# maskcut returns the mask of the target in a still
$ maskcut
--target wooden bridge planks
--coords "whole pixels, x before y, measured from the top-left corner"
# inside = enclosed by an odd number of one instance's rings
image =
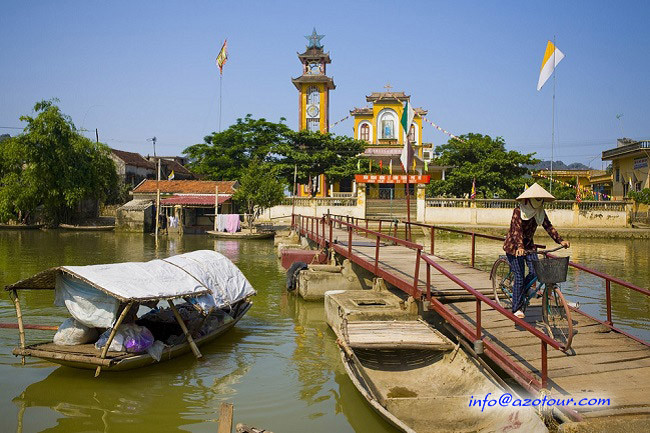
[[[650,413],[648,398],[650,391],[650,348],[614,331],[606,332],[603,325],[574,311],[574,323],[573,356],[548,348],[548,369],[549,385],[552,397],[597,398],[611,398],[610,406],[576,406],[572,408],[587,417],[606,416],[612,415]],[[483,304],[481,312],[485,337],[502,349],[514,363],[523,365],[541,380],[541,341],[496,311]],[[466,291],[435,270],[431,269],[432,294],[447,303],[448,307],[474,327],[476,317],[476,302],[461,301],[468,298]],[[410,283],[414,278],[416,252],[405,247],[387,244],[380,246],[379,265],[382,269],[393,273],[401,279]],[[482,293],[492,294],[492,285],[488,273],[459,263],[436,257],[437,262],[464,281]],[[369,263],[374,263],[375,247],[368,244],[354,247],[354,242],[369,239],[353,233],[353,253]],[[545,333],[539,300],[532,300],[525,319]],[[426,266],[422,262],[418,278],[420,290],[426,290]],[[347,231],[334,229],[334,236],[347,241]]]
[[[574,408],[587,416],[602,416],[601,411],[608,411],[617,408],[625,408],[626,413],[650,413],[647,397],[650,393],[650,348],[616,332],[599,332],[604,326],[576,312],[572,316],[576,333],[573,338],[572,347],[574,355],[569,355],[549,348],[548,365],[549,384],[553,396],[584,396],[611,399],[611,405],[598,407],[588,406]],[[507,320],[498,312],[484,306],[481,312],[484,335],[506,352],[511,360],[523,365],[539,378],[541,377],[541,344],[539,340]],[[457,302],[449,306],[468,322],[474,324],[476,315],[476,302]],[[541,321],[541,314],[527,314],[525,320],[545,333],[545,329]]]

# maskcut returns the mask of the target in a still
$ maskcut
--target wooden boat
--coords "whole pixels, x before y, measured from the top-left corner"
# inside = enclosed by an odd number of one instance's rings
[[[115,225],[77,225],[63,224],[59,224],[59,228],[67,230],[84,231],[111,231],[115,229]]]
[[[141,353],[115,352],[109,350],[103,359],[101,355],[101,350],[97,349],[94,344],[86,344],[70,346],[57,345],[51,342],[28,345],[24,349],[16,348],[11,352],[16,356],[33,356],[51,362],[69,367],[94,370],[100,365],[104,371],[123,371],[142,367],[175,358],[191,352],[192,348],[188,342],[166,347],[163,351],[160,361],[156,361],[151,355],[145,352]],[[229,330],[242,318],[252,305],[251,301],[241,301],[233,307],[234,316],[233,320],[225,323],[206,335],[193,339],[197,347],[210,342]],[[179,328],[179,333],[183,331]]]
[[[533,410],[516,410],[529,408],[493,407],[486,408],[470,407],[470,397],[480,399],[489,393],[498,398],[504,391],[482,371],[482,367],[439,332],[421,320],[415,321],[343,321],[338,341],[345,370],[355,386],[372,407],[389,422],[402,431],[410,433],[455,432],[542,432],[548,430]]]
[[[207,231],[207,233],[219,239],[267,239],[272,238],[276,235],[274,231],[255,232],[250,233],[246,231],[243,231],[234,233],[211,231]]]
[[[102,369],[120,371],[146,366],[157,362],[153,355],[143,351],[136,353],[108,350],[125,319],[148,329],[157,340],[170,342],[162,350],[160,361],[171,359],[191,351],[198,359],[202,356],[198,347],[211,341],[231,328],[239,321],[252,305],[250,298],[256,292],[237,267],[226,257],[214,251],[202,250],[143,263],[123,263],[83,266],[63,266],[52,268],[6,287],[15,302],[21,345],[12,352],[18,357],[33,356],[65,366],[96,370],[96,377]],[[60,345],[50,342],[27,345],[18,292],[27,289],[55,289],[57,305],[65,305],[76,320],[89,327],[107,328],[111,331],[101,351],[93,344]],[[137,318],[138,307],[142,304],[159,306],[159,301],[167,301],[169,307]],[[185,300],[183,318],[173,300]],[[171,318],[171,322],[164,320],[157,314],[161,311]],[[199,318],[187,317],[193,314]]]

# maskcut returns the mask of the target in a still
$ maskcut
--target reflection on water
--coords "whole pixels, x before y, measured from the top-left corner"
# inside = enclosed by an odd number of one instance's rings
[[[211,249],[221,252],[236,263],[258,291],[252,309],[231,331],[201,349],[204,358],[196,360],[191,354],[147,368],[123,372],[104,372],[95,380],[92,371],[72,369],[29,358],[25,367],[10,352],[18,343],[17,330],[0,330],[0,374],[3,390],[0,400],[0,416],[3,420],[3,431],[41,431],[60,432],[91,431],[114,432],[175,431],[216,432],[220,402],[227,401],[235,404],[235,421],[264,427],[273,431],[348,432],[395,432],[365,402],[344,374],[334,336],[325,323],[322,304],[305,302],[285,293],[284,270],[279,266],[271,241],[223,241],[201,236],[161,237],[157,251],[153,236],[115,233],[76,233],[53,230],[28,232],[0,232],[0,285],[4,286],[49,267],[65,264],[77,265],[125,261],[143,261],[199,249]],[[25,291],[20,295],[26,323],[59,324],[69,315],[65,309],[53,306],[53,292]],[[15,322],[13,305],[6,295],[0,298],[0,320]],[[27,330],[28,342],[50,339],[52,332]]]
[[[223,241],[201,236],[162,237],[156,250],[153,235],[109,233],[78,233],[53,230],[28,232],[0,232],[0,287],[49,267],[65,264],[77,265],[124,261],[142,261],[199,249],[214,249],[227,256],[237,264],[258,291],[252,309],[232,330],[212,343],[201,348],[204,358],[197,361],[191,354],[147,368],[119,373],[104,372],[95,380],[91,371],[69,369],[28,357],[25,368],[10,352],[19,340],[15,330],[0,330],[0,374],[3,392],[0,398],[0,416],[3,420],[3,431],[47,431],[56,432],[95,431],[116,432],[173,431],[216,432],[219,404],[226,400],[235,404],[235,421],[264,427],[277,432],[304,431],[317,432],[395,432],[363,399],[345,374],[333,332],[326,326],[322,304],[305,302],[285,292],[284,270],[279,266],[271,241]],[[647,288],[650,278],[650,240],[575,240],[569,253],[573,260]],[[650,340],[650,299],[613,285],[612,294],[614,323]],[[586,311],[601,318],[606,314],[603,281],[582,272],[571,271],[563,289],[571,301],[579,301]],[[66,310],[53,306],[53,292],[25,291],[20,297],[27,323],[60,324],[68,315]],[[436,240],[436,254],[468,263],[471,245],[467,238],[440,235]],[[476,266],[487,270],[502,251],[499,242],[478,239]],[[15,313],[12,304],[5,294],[0,299],[0,320],[15,322]],[[52,337],[52,332],[27,330],[28,341],[41,341]]]

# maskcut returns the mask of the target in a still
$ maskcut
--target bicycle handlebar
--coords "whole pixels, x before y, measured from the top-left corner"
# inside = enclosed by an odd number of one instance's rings
[[[561,245],[553,249],[544,250],[540,250],[538,251],[534,250],[526,251],[525,254],[542,254],[546,255],[546,254],[554,252],[564,248],[568,248]]]

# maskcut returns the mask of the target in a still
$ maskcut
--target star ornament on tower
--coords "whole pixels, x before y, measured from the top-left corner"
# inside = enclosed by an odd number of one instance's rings
[[[312,35],[306,35],[305,37],[309,42],[309,46],[308,44],[307,48],[318,48],[322,50],[323,46],[320,42],[320,40],[326,35],[318,35],[316,30],[314,26]]]

